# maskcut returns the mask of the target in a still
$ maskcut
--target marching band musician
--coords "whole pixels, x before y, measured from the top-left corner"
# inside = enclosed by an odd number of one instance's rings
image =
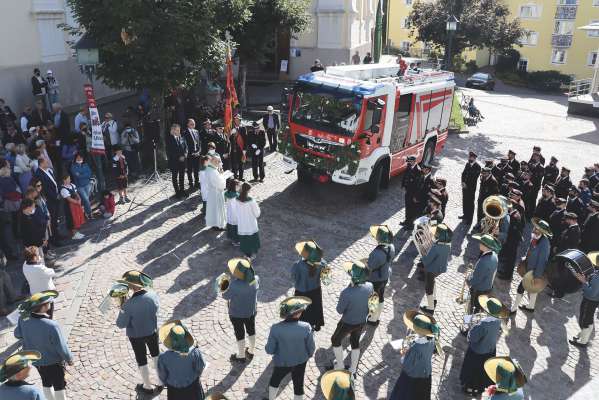
[[[418,336],[402,354],[402,371],[395,384],[389,400],[430,400],[431,394],[432,357],[435,350],[435,340],[437,340],[440,330],[438,325],[433,317],[419,312],[416,310],[407,310],[402,317],[407,327]]]
[[[528,381],[522,369],[517,361],[505,356],[503,357],[494,357],[486,361],[484,365],[484,371],[495,384],[488,387],[482,397],[482,400],[524,400],[522,386]]]
[[[321,389],[326,400],[355,400],[356,397],[354,383],[352,375],[349,371],[343,370],[332,370],[324,373],[321,378],[320,385]]]
[[[294,400],[302,400],[304,393],[304,376],[307,361],[314,355],[315,345],[312,329],[308,323],[299,320],[303,312],[311,302],[309,298],[298,296],[292,296],[282,301],[279,308],[280,316],[284,321],[275,324],[271,327],[265,349],[267,353],[273,355],[274,370],[269,383],[269,391],[268,400],[275,400],[280,384],[287,374],[291,373],[294,391]]]
[[[465,166],[461,176],[462,190],[462,202],[463,214],[459,218],[466,222],[471,222],[474,213],[476,189],[481,169],[480,165],[476,162],[477,156],[475,152],[469,151],[468,161]]]
[[[587,254],[595,269],[588,277],[582,274],[577,274],[577,278],[583,285],[582,289],[583,293],[583,298],[580,306],[579,317],[579,325],[581,329],[578,335],[568,341],[573,345],[583,348],[587,346],[594,327],[595,312],[599,305],[599,251]]]
[[[42,356],[38,351],[21,351],[8,356],[0,366],[0,393],[0,397],[4,400],[52,400],[53,398],[48,398],[35,386],[25,381],[29,376],[32,363],[40,360]]]
[[[360,337],[368,318],[369,310],[369,300],[374,291],[372,283],[367,281],[368,270],[363,262],[358,261],[344,263],[343,267],[352,279],[350,285],[341,292],[336,309],[342,316],[331,338],[333,350],[335,356],[334,369],[338,370],[345,369],[344,362],[344,353],[341,342],[346,336],[350,335],[351,357],[351,361],[349,370],[352,374],[356,373],[360,355]]]
[[[550,252],[550,239],[552,235],[549,225],[546,221],[536,218],[532,219],[533,228],[531,241],[527,253],[526,257],[522,259],[521,263],[525,265],[527,271],[532,271],[533,275],[533,286],[538,280],[542,281],[547,264],[548,264]],[[525,290],[523,285],[524,277],[519,284],[517,290],[517,294],[511,309],[511,314],[515,314],[519,306],[523,311],[534,312],[537,297],[537,293],[528,292],[529,301],[528,306],[520,305]]]
[[[126,334],[131,344],[143,383],[137,385],[136,389],[147,394],[155,394],[155,389],[151,382],[146,351],[147,346],[152,358],[154,368],[157,368],[159,348],[157,329],[157,316],[159,308],[159,300],[156,293],[147,289],[152,288],[153,284],[152,279],[147,275],[137,270],[131,270],[124,273],[121,279],[116,282],[127,284],[133,295],[122,305],[115,324],[121,329],[126,328]],[[161,389],[162,383],[160,383],[156,391]]]
[[[160,340],[168,350],[160,354],[157,366],[157,372],[160,379],[167,386],[167,400],[204,400],[204,393],[199,379],[206,365],[204,361],[201,353],[197,346],[194,346],[194,340],[191,334],[179,319],[165,323],[160,329],[158,333]]]
[[[227,289],[223,291],[222,296],[228,303],[228,307],[229,317],[233,326],[237,347],[237,353],[231,355],[230,360],[237,362],[245,362],[246,357],[245,335],[247,332],[248,338],[247,357],[252,360],[255,350],[255,318],[257,310],[257,294],[259,287],[259,278],[256,274],[249,260],[242,258],[235,258],[228,261],[227,266],[231,276],[231,280]]]
[[[480,185],[478,198],[477,219],[479,223],[484,216],[483,207],[483,202],[488,196],[495,195],[499,194],[499,188],[497,180],[492,176],[491,172],[491,168],[487,167],[481,168],[480,181]]]
[[[406,159],[408,167],[404,173],[402,180],[402,186],[405,191],[405,220],[400,224],[410,230],[413,229],[413,222],[419,215],[420,210],[419,197],[423,186],[422,173],[420,167],[416,162],[416,156],[408,156]]]
[[[295,296],[303,296],[309,298],[311,302],[301,316],[300,321],[304,321],[310,324],[314,331],[319,331],[324,324],[324,317],[322,301],[321,273],[326,264],[323,261],[323,250],[314,240],[298,242],[294,247],[302,258],[291,267],[291,278],[294,280]]]
[[[487,316],[470,328],[467,338],[468,342],[468,348],[466,352],[460,373],[460,381],[464,392],[469,395],[476,396],[493,383],[484,372],[484,363],[489,359],[496,356],[496,345],[502,330],[502,321],[508,318],[509,314],[509,310],[503,305],[499,299],[485,295],[480,295],[478,301]]]
[[[435,278],[442,273],[446,272],[451,250],[452,231],[446,224],[438,224],[434,229],[434,243],[428,253],[422,257],[421,261],[424,267],[425,290],[427,305],[419,308],[430,315],[434,314],[436,302]]]
[[[51,400],[66,400],[65,363],[72,367],[73,358],[59,324],[55,321],[49,318],[48,313],[54,300],[58,296],[58,292],[51,290],[36,293],[27,299],[21,307],[21,315],[14,333],[15,337],[22,340],[24,349],[39,351],[42,358],[32,361],[41,376],[44,396]]]
[[[518,205],[521,203],[518,193],[519,191],[513,190],[510,194],[509,198],[511,206],[508,213],[509,219],[508,230],[498,255],[499,260],[501,260],[501,264],[498,269],[497,278],[510,281],[512,278],[518,252],[518,249],[523,237],[523,230],[525,225],[524,220],[524,215],[520,213]]]
[[[443,222],[444,216],[441,210],[442,203],[440,199],[434,195],[430,195],[428,198],[428,202],[427,207],[425,211],[426,215],[429,217],[430,221],[434,221],[439,224]]]
[[[381,313],[384,307],[384,295],[385,289],[391,274],[391,264],[395,256],[395,248],[393,244],[393,234],[389,227],[385,225],[374,225],[370,227],[370,233],[376,240],[378,244],[369,255],[367,265],[369,272],[369,282],[372,283],[374,291],[377,293],[379,302],[375,312],[368,317],[368,324],[373,325],[378,325]]]
[[[470,298],[468,306],[468,314],[478,313],[481,309],[478,298],[481,294],[487,294],[492,290],[493,282],[497,268],[498,261],[497,254],[501,249],[500,243],[492,235],[486,234],[484,235],[473,235],[472,237],[480,242],[479,246],[481,255],[474,267],[472,275],[468,278],[467,282],[469,286]]]

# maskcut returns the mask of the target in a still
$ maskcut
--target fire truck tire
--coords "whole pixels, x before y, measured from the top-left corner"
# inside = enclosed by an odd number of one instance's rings
[[[299,183],[305,184],[310,182],[311,178],[311,177],[307,170],[303,167],[299,165],[298,164],[297,171],[297,178]]]
[[[383,171],[383,165],[380,163],[375,166],[375,167],[371,175],[368,183],[366,186],[366,196],[369,201],[374,201],[378,196],[381,186],[382,177]]]
[[[435,144],[434,140],[429,140],[426,145],[425,147],[424,154],[422,160],[423,163],[427,164],[431,164],[433,161],[435,153]]]

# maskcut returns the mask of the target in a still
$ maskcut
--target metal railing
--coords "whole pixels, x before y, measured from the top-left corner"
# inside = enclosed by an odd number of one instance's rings
[[[565,6],[558,5],[556,9],[555,19],[558,20],[572,20],[576,19],[577,10],[578,6],[574,5],[563,5]]]
[[[569,34],[553,34],[552,37],[552,47],[571,47],[572,43],[573,35]]]
[[[588,78],[589,79],[573,80],[570,84],[568,93],[568,97],[575,97],[585,95],[591,93],[592,79]]]

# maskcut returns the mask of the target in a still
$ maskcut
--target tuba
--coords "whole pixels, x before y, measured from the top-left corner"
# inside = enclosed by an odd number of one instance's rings
[[[483,211],[485,215],[481,221],[481,234],[490,234],[495,236],[501,220],[505,217],[509,210],[509,205],[504,196],[493,195],[487,197],[483,202]]]
[[[434,243],[434,237],[433,233],[431,229],[432,228],[430,218],[424,216],[417,218],[414,222],[415,225],[412,239],[421,257],[423,257],[429,252],[432,247]]]
[[[129,291],[128,285],[123,283],[118,282],[114,283],[108,293],[98,307],[99,310],[105,315],[111,307],[112,304],[114,304],[121,308],[127,299]]]
[[[231,279],[230,275],[226,273],[221,273],[216,279],[214,285],[214,289],[217,295],[220,294],[224,293],[228,290],[230,285]]]

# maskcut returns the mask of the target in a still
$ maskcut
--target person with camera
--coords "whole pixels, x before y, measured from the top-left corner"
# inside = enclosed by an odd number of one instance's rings
[[[126,159],[130,167],[130,174],[132,178],[136,178],[140,171],[139,158],[138,152],[140,143],[141,143],[139,132],[134,128],[133,128],[129,122],[125,122],[125,127],[121,135],[121,146]]]

